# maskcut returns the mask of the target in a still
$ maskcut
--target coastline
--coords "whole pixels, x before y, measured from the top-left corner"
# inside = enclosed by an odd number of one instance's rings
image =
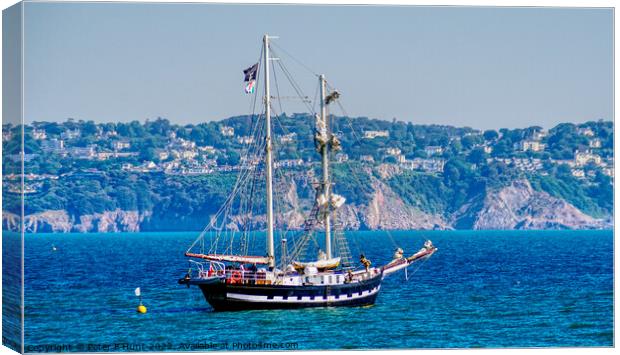
[[[466,234],[470,233],[485,234],[494,234],[498,233],[513,234],[544,234],[565,232],[570,233],[615,233],[614,228],[607,228],[603,229],[579,229],[569,230],[549,229],[527,230],[502,230],[498,229],[476,230],[457,229],[447,230],[364,230],[344,231],[347,235],[380,233],[385,234],[394,234],[411,233],[416,235],[425,234],[445,235],[450,234]],[[62,235],[66,236],[99,235],[105,236],[128,235],[136,235],[145,236],[149,235],[166,236],[171,236],[192,233],[198,234],[202,232],[197,230],[180,230],[176,231],[150,231],[128,232],[42,232],[32,233],[26,232],[23,236],[58,236]],[[18,236],[22,234],[18,232],[3,230],[1,234],[9,236],[12,235]],[[264,234],[264,231],[254,231],[255,234]],[[276,234],[283,231],[277,230]],[[216,232],[208,232],[207,233],[213,234]]]

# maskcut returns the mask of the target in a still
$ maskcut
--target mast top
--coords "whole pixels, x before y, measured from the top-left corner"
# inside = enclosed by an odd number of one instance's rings
[[[277,39],[280,37],[278,36],[270,36],[270,35],[266,33],[263,35],[263,39]]]

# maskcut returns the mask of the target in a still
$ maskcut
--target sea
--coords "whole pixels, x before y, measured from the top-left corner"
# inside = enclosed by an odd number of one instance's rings
[[[30,352],[88,352],[270,350],[448,348],[608,347],[614,346],[613,231],[400,231],[396,232],[350,232],[346,235],[356,262],[361,252],[377,266],[389,262],[397,246],[403,248],[406,255],[415,253],[428,238],[439,248],[432,258],[385,278],[375,306],[232,312],[213,312],[198,288],[177,284],[187,271],[189,262],[183,254],[197,236],[198,232],[158,233],[53,234],[29,234],[25,236],[25,351]],[[145,315],[136,312],[139,301],[133,291],[141,288],[142,300],[148,311]]]

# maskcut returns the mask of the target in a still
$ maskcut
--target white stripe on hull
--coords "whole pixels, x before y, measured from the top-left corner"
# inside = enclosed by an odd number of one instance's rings
[[[333,295],[328,296],[327,298],[323,298],[323,296],[315,296],[313,300],[311,296],[302,296],[300,300],[297,296],[290,296],[286,299],[282,296],[275,296],[268,300],[268,296],[258,295],[250,295],[235,293],[227,293],[226,297],[232,300],[238,300],[252,302],[282,303],[323,303],[327,302],[334,303],[342,302],[367,297],[378,292],[380,288],[380,284],[371,290],[362,291],[361,295],[357,292],[352,294],[349,298],[347,294],[341,294],[338,299]]]

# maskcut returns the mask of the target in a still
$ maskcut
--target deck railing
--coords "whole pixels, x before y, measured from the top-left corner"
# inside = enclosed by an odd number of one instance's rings
[[[196,261],[190,260],[190,264],[192,268],[192,274],[195,278],[204,280],[214,278],[219,278],[230,284],[270,284],[275,281],[267,277],[267,273],[264,269],[260,270],[256,270],[239,268],[227,268],[224,263],[215,261]],[[346,282],[358,282],[368,279],[382,271],[373,267],[370,271],[361,270],[345,273],[344,275]],[[288,276],[285,274],[277,277],[279,279]],[[293,275],[297,276],[299,274],[291,273],[289,275]]]

